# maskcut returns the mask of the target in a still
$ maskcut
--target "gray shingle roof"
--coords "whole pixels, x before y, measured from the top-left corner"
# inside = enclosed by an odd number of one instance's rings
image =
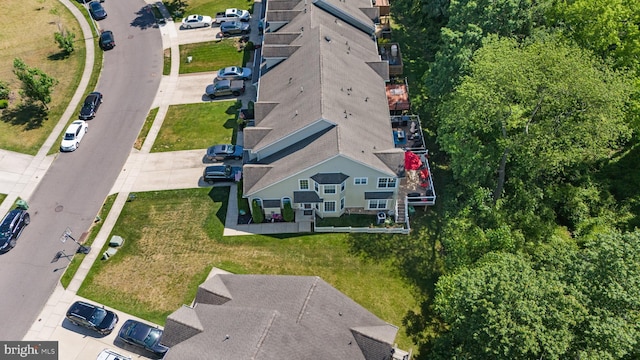
[[[296,203],[319,203],[323,201],[318,195],[315,191],[294,191],[294,197],[293,202]]]
[[[335,128],[306,145],[306,156],[298,156],[289,152],[286,162],[276,157],[269,162],[263,158],[260,162],[271,166],[270,171],[259,179],[251,179],[252,173],[245,170],[245,195],[249,195],[333,157],[340,156],[359,162],[390,176],[395,176],[403,162],[402,150],[394,147],[385,88],[386,77],[382,69],[376,43],[370,36],[310,3],[296,2],[293,10],[303,10],[275,33],[267,34],[263,50],[265,54],[281,49],[268,50],[270,46],[298,46],[297,50],[286,59],[262,75],[259,84],[258,101],[256,105],[256,124],[260,129],[245,128],[245,148],[251,149],[254,153],[272,147],[282,140],[309,130],[313,126],[326,129]],[[351,0],[346,2],[330,0],[325,2],[350,14],[359,21],[373,23],[360,8],[372,8],[369,0]],[[262,102],[275,104],[263,112],[257,110]],[[392,152],[393,156],[379,156],[380,152]],[[268,12],[267,20],[272,21]]]
[[[207,289],[219,288],[221,283],[231,296],[231,300],[221,305],[198,304],[193,308],[182,308],[170,315],[167,320],[164,337],[172,339],[176,338],[171,332],[187,318],[196,316],[205,329],[178,343],[174,343],[166,356],[166,360],[214,359],[218,360],[233,359],[338,359],[382,359],[381,355],[390,353],[398,328],[381,320],[318,277],[306,276],[240,275],[223,275],[215,276],[207,281],[222,281]]]
[[[387,199],[392,198],[394,193],[392,192],[365,192],[364,196],[366,200],[373,199]]]

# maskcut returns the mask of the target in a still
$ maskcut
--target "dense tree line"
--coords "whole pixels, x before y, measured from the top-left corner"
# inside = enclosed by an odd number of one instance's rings
[[[401,35],[414,40],[402,52],[411,57],[420,71],[412,70],[412,99],[430,134],[439,204],[416,220],[428,225],[408,237],[352,237],[352,250],[372,257],[391,256],[405,277],[418,288],[422,309],[408,314],[404,324],[419,347],[419,359],[640,359],[640,232],[633,230],[640,225],[640,164],[638,137],[640,54],[640,2],[577,0],[395,0],[391,9]]]

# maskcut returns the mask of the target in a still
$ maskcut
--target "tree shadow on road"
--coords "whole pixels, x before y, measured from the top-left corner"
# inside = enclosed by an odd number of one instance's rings
[[[155,18],[148,6],[145,6],[136,12],[136,17],[130,24],[131,26],[141,28],[139,29],[157,28],[158,26],[156,22]]]
[[[41,105],[33,103],[27,103],[16,106],[15,108],[5,109],[0,117],[1,121],[13,125],[20,126],[24,126],[26,130],[33,130],[41,127],[44,121],[48,119],[48,112]]]

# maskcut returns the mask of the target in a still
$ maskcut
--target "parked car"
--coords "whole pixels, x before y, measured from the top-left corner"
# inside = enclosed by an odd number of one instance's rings
[[[219,80],[207,86],[205,90],[205,94],[211,99],[215,99],[216,97],[227,96],[239,96],[245,92],[245,86],[243,80]]]
[[[233,167],[230,165],[219,165],[215,166],[207,166],[203,172],[203,180],[208,183],[221,182],[232,182],[236,181],[235,174],[241,171],[241,167]]]
[[[98,356],[96,360],[132,360],[132,358],[118,353],[113,350],[109,349],[104,349]]]
[[[220,80],[250,80],[252,77],[252,72],[250,68],[239,67],[233,66],[223,68],[218,71],[216,79],[213,81]]]
[[[107,12],[99,1],[91,1],[88,5],[89,11],[94,20],[98,21],[99,20],[105,19],[107,16]]]
[[[115,40],[112,32],[113,31],[105,30],[101,32],[99,42],[100,47],[104,50],[114,49],[115,45]]]
[[[100,105],[103,101],[103,95],[99,92],[92,92],[86,97],[82,108],[81,109],[79,116],[80,119],[85,120],[94,118],[98,109]]]
[[[135,320],[127,320],[121,328],[118,334],[118,338],[124,342],[132,345],[140,347],[152,353],[156,356],[161,357],[168,351],[168,347],[164,346],[160,342],[163,332],[164,331],[160,329]]]
[[[18,239],[24,229],[30,222],[30,214],[25,210],[19,209],[12,210],[5,216],[0,224],[0,254],[8,251],[15,247]]]
[[[227,144],[217,144],[219,145],[214,145],[208,148],[205,157],[205,161],[221,161],[229,159],[242,159],[243,153],[243,148],[242,146]]]
[[[84,136],[88,131],[88,125],[86,121],[82,120],[76,120],[69,125],[65,133],[60,146],[61,151],[74,151],[78,148],[80,143]]]
[[[190,15],[182,19],[182,27],[187,29],[203,27],[211,26],[212,22],[212,18],[210,16],[196,15]]]
[[[118,321],[118,316],[113,312],[104,308],[82,301],[77,301],[71,305],[66,314],[66,317],[72,324],[98,332],[99,334],[106,335],[110,334],[113,330]]]
[[[221,24],[228,21],[237,21],[248,22],[251,18],[250,13],[246,10],[242,10],[235,8],[230,8],[222,12],[218,12],[215,17],[214,22],[218,24]]]
[[[245,22],[235,21],[229,21],[221,24],[220,30],[223,36],[240,35],[248,34],[250,31],[250,24]]]

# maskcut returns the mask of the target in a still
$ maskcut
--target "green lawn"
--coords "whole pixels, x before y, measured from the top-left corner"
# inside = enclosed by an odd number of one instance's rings
[[[180,68],[179,73],[181,74],[201,72],[216,71],[224,67],[231,66],[243,66],[243,51],[238,51],[236,45],[237,39],[223,39],[225,40],[199,43],[180,45]],[[188,56],[192,56],[192,62],[187,64],[186,60]]]
[[[4,7],[0,15],[0,23],[2,23],[0,54],[0,80],[7,82],[12,92],[9,108],[0,111],[0,148],[13,151],[35,155],[50,134],[64,112],[78,85],[84,65],[86,53],[83,36],[78,23],[69,10],[59,2],[54,0],[27,0]],[[42,110],[39,105],[34,106],[27,103],[19,94],[21,83],[13,73],[13,62],[14,58],[21,58],[28,66],[37,68],[56,79],[58,83],[53,87],[48,111]],[[61,28],[75,35],[75,51],[69,56],[63,56],[54,39],[54,33],[60,31]],[[25,17],[29,19],[30,24],[26,32],[24,24]]]
[[[245,0],[218,0],[214,1],[208,0],[189,0],[189,6],[186,10],[188,14],[197,14],[208,15],[214,17],[217,12],[221,12],[228,8],[237,8],[251,11],[254,2]]]
[[[2,203],[7,196],[7,194],[0,194],[0,204]]]
[[[215,143],[232,143],[237,126],[236,117],[236,101],[224,101],[193,104],[187,104],[170,106],[164,120],[163,124],[150,152],[160,152],[197,149],[205,148]]]
[[[169,191],[138,193],[136,199],[126,204],[111,234],[122,236],[126,241],[117,254],[107,261],[97,261],[77,294],[159,324],[164,324],[166,316],[184,304],[188,304],[194,299],[197,287],[206,277],[213,266],[235,273],[254,274],[317,275],[384,320],[401,327],[403,317],[409,309],[415,309],[417,305],[411,290],[387,262],[364,262],[360,257],[349,255],[346,234],[333,234],[271,237],[258,235],[235,237],[222,237],[229,189],[216,187]],[[402,348],[414,347],[401,329],[396,340]]]
[[[159,109],[160,108],[154,108],[149,111],[142,128],[134,144],[134,149],[140,150],[152,126]]]

